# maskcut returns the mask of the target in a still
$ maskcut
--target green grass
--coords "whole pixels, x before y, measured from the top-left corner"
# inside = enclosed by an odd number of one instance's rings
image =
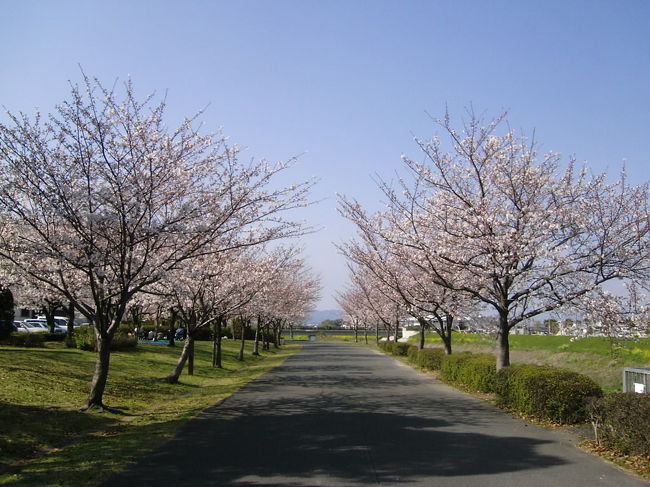
[[[111,369],[105,395],[106,405],[121,408],[111,412],[95,410],[83,413],[78,411],[85,401],[94,368],[95,353],[59,348],[31,349],[0,347],[0,485],[41,486],[58,485],[73,486],[92,486],[124,467],[140,455],[170,438],[181,424],[207,407],[230,395],[246,383],[280,363],[300,348],[294,345],[266,352],[260,357],[250,356],[251,344],[243,364],[235,359],[240,344],[233,342],[224,343],[223,369],[211,368],[211,342],[197,342],[194,376],[182,375],[180,384],[173,385],[155,380],[170,374],[181,349],[146,344],[131,352],[114,352],[111,357]]]
[[[529,363],[562,367],[587,375],[593,379],[608,393],[622,390],[622,372],[624,367],[646,367],[650,365],[650,338],[631,340],[614,340],[604,337],[591,337],[576,339],[564,336],[510,335],[511,363]],[[494,335],[485,335],[461,333],[454,333],[452,339],[452,350],[457,351],[468,351],[492,353],[496,352],[497,346]],[[443,346],[439,336],[431,333],[426,335],[426,341],[429,346]]]

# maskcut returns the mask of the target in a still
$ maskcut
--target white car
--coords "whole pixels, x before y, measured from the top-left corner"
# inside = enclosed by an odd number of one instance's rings
[[[39,326],[29,326],[29,324],[25,324],[24,322],[14,322],[14,326],[16,327],[16,331],[19,333],[32,333],[41,332],[44,330]]]
[[[29,319],[22,322],[28,326],[40,328],[40,332],[41,331],[49,332],[50,330],[46,320],[36,319]],[[55,321],[54,332],[66,332],[67,330],[59,325]]]

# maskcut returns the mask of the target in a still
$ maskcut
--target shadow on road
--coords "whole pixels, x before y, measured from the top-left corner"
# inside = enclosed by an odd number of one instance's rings
[[[494,420],[494,408],[453,395],[438,397],[422,389],[423,379],[395,368],[381,372],[387,358],[366,352],[350,353],[350,347],[339,354],[337,348],[314,347],[309,352],[292,357],[281,367],[250,384],[220,405],[212,408],[185,426],[178,436],[159,450],[140,460],[135,467],[105,483],[105,487],[133,485],[144,486],[200,485],[207,486],[294,486],[320,485],[343,486],[412,483],[437,477],[470,476],[539,469],[566,464],[562,457],[539,453],[538,448],[548,441],[499,433],[495,435],[474,431],[467,426]]]

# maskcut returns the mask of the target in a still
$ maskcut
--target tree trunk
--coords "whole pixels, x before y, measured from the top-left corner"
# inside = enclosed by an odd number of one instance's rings
[[[213,366],[219,368],[223,368],[222,363],[222,330],[223,318],[221,317],[216,320],[215,329],[215,340],[216,338],[215,347],[215,352],[213,358]]]
[[[264,333],[263,340],[263,348],[266,352],[270,350],[270,335],[269,324],[267,323],[263,329]]]
[[[364,324],[364,332],[365,344],[368,344],[368,330],[367,325]]]
[[[279,323],[273,327],[273,340],[274,348],[277,348],[276,349],[280,347],[281,331],[281,324]]]
[[[502,368],[510,365],[509,352],[509,329],[507,325],[507,316],[500,316],[499,330],[497,334],[498,348],[496,363],[497,372]]]
[[[375,328],[376,339],[376,343],[378,344],[380,340],[379,329],[379,323],[376,323]]]
[[[67,318],[68,322],[67,325],[66,348],[75,348],[74,332],[74,328],[75,310],[73,303],[69,302],[67,310]]]
[[[420,349],[424,349],[425,343],[425,338],[426,326],[424,322],[424,320],[419,320],[420,322],[420,326],[419,341],[418,348]]]
[[[181,354],[179,358],[172,374],[165,379],[168,382],[174,384],[178,383],[179,378],[181,374],[185,364],[189,357],[191,348],[193,348],[193,338],[188,335],[186,338]]]
[[[169,329],[169,342],[168,346],[173,347],[175,347],[175,332],[176,318],[176,314],[173,310],[171,313]]]
[[[217,325],[218,319],[216,319],[213,323],[212,327],[213,335],[213,346],[212,363],[212,367],[216,367],[217,344],[217,337],[218,339],[217,332],[218,334]]]
[[[240,348],[237,360],[242,361],[244,360],[245,339],[245,335],[246,329],[245,323],[242,319],[241,324],[241,333]]]
[[[188,336],[188,341],[190,341],[187,360],[188,362],[188,375],[192,376],[194,372],[194,339],[189,340],[189,333]]]
[[[259,335],[260,321],[261,321],[259,317],[258,318],[257,323],[255,331],[254,348],[252,355],[257,356],[259,356]]]
[[[43,311],[45,315],[48,328],[48,329],[50,333],[54,333],[55,331],[54,310],[51,305],[48,304],[47,306],[43,308]]]
[[[109,370],[110,360],[110,344],[112,339],[112,335],[96,333],[96,342],[97,352],[94,375],[92,379],[90,392],[84,410],[94,407],[104,408],[103,399],[103,394],[106,384]]]
[[[358,326],[355,322],[354,328],[355,338],[355,343],[358,343]]]
[[[451,355],[452,353],[451,334],[447,333],[448,334],[442,334],[441,336],[443,343],[446,355]]]

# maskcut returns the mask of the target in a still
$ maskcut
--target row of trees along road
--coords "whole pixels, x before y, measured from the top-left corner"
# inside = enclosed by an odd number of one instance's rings
[[[86,407],[103,407],[103,394],[109,370],[111,340],[130,306],[159,301],[183,320],[191,337],[185,345],[191,347],[193,330],[221,320],[268,293],[283,264],[300,267],[302,273],[310,274],[294,250],[261,251],[263,244],[304,234],[311,229],[282,215],[306,204],[312,181],[284,186],[276,184],[276,175],[291,166],[291,162],[274,164],[263,161],[240,162],[237,147],[229,146],[220,133],[200,134],[195,116],[182,121],[175,129],[165,126],[165,102],[137,98],[130,80],[120,88],[107,89],[97,80],[84,76],[83,83],[72,86],[70,95],[47,117],[7,113],[7,122],[0,125],[0,248],[5,284],[10,282],[33,299],[34,295],[69,303],[94,325],[97,343],[97,362]],[[294,298],[303,304],[313,302],[319,286],[309,274],[308,292]]]
[[[448,116],[437,122],[449,144],[445,147],[438,136],[428,140],[415,139],[424,157],[419,161],[403,157],[407,175],[392,183],[378,180],[387,204],[384,210],[370,213],[355,199],[342,197],[339,211],[358,228],[357,237],[339,246],[342,253],[349,259],[353,285],[340,295],[348,314],[359,319],[395,323],[398,317],[413,316],[425,327],[433,327],[444,341],[447,352],[451,354],[451,325],[454,317],[467,315],[472,309],[491,308],[498,316],[498,343],[497,368],[509,365],[509,332],[517,323],[568,305],[594,310],[594,303],[609,302],[615,310],[616,299],[603,300],[602,285],[614,279],[641,285],[648,283],[649,255],[648,185],[629,185],[623,170],[619,179],[610,183],[605,174],[594,175],[571,160],[562,165],[558,153],[537,154],[536,143],[501,127],[506,126],[504,114],[487,123],[470,112],[468,119],[457,131]]]

